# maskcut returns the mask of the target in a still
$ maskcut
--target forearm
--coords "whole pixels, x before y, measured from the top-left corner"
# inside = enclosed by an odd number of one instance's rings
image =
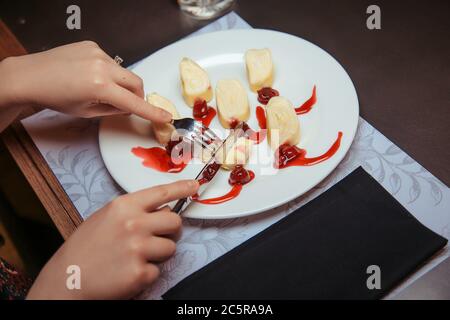
[[[17,117],[20,113],[21,113],[22,109],[21,107],[12,107],[10,108],[1,109],[0,112],[0,132],[1,132],[9,126]]]
[[[19,58],[6,58],[0,62],[0,132],[4,130],[8,125],[14,121],[21,112],[26,103],[24,98],[20,93],[19,87],[20,85],[14,77],[14,68],[16,67],[16,63]]]

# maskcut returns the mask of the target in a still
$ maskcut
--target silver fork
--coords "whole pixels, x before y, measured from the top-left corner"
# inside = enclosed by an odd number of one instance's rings
[[[191,118],[183,118],[181,119],[175,119],[171,122],[181,137],[184,137],[201,145],[205,149],[212,150],[212,147],[222,140],[210,129],[202,124],[202,123]]]

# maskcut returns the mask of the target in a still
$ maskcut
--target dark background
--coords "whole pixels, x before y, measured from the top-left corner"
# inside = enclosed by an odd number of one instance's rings
[[[450,0],[420,1],[312,0],[304,1],[238,0],[233,9],[254,27],[273,29],[297,35],[318,45],[336,57],[343,65],[355,83],[360,101],[361,115],[379,130],[445,183],[450,184],[450,26]],[[66,43],[87,39],[95,40],[112,56],[119,54],[129,65],[208,23],[196,21],[182,14],[178,8],[176,1],[165,0],[93,1],[67,1],[7,0],[0,6],[1,16],[30,53]],[[374,3],[381,7],[382,29],[371,31],[366,28],[366,7]],[[74,3],[81,7],[81,31],[71,31],[66,28],[66,7]]]

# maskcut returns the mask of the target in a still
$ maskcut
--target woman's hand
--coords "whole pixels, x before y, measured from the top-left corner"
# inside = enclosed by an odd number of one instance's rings
[[[28,295],[28,299],[119,299],[130,298],[136,295],[153,283],[159,275],[158,263],[167,260],[174,254],[176,249],[175,240],[180,232],[181,224],[181,218],[168,208],[158,209],[163,205],[171,201],[195,194],[198,188],[198,183],[194,180],[187,180],[152,188],[121,196],[113,201],[86,220],[55,254],[40,273]],[[69,276],[66,272],[67,268],[72,265],[79,266],[81,273],[81,289],[69,290],[66,286],[66,281]]]
[[[35,105],[47,107],[61,112],[82,117],[91,117],[108,115],[120,113],[133,113],[146,119],[158,122],[169,122],[172,118],[168,112],[150,105],[144,100],[143,80],[130,71],[120,66],[92,41],[85,41],[77,43],[66,45],[43,52],[24,56],[7,58],[0,63],[1,84],[0,89],[0,112],[2,107],[7,108],[14,106]]]

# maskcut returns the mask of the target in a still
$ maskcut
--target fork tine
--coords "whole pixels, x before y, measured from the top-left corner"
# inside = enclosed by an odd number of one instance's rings
[[[195,127],[200,129],[203,135],[204,134],[211,140],[215,141],[219,141],[221,140],[214,132],[214,131],[206,127],[200,123],[196,122]]]
[[[218,140],[214,140],[214,137],[212,137],[204,132],[203,132],[198,129],[194,129],[194,134],[196,135],[204,141],[207,142],[208,145],[215,144],[217,144],[218,141],[222,141],[220,139]]]
[[[206,141],[209,140],[207,136],[204,133],[204,132],[201,127],[196,127],[198,126],[194,127],[193,132],[196,135]]]
[[[196,134],[192,136],[192,139],[201,146],[202,146],[203,149],[207,149],[212,150],[212,146],[210,142],[209,144],[208,140],[205,140],[203,137]]]
[[[182,136],[200,145],[204,149],[214,152],[216,148],[217,142],[221,140],[214,132],[200,123],[191,118],[183,118],[171,121],[177,130],[184,130],[181,136]]]
[[[194,134],[193,138],[205,148],[212,152],[214,152],[217,148],[218,146],[217,141],[212,140],[208,139],[205,139],[205,135],[200,133],[198,129],[194,129]]]
[[[208,129],[208,131],[207,129],[204,133],[205,136],[206,134],[207,138],[214,142],[221,141],[221,140],[218,136],[213,133],[213,131]]]
[[[202,138],[196,135],[193,135],[192,137],[193,141],[201,145],[203,149],[207,149],[211,151],[215,151],[211,148],[211,146],[206,143]]]

